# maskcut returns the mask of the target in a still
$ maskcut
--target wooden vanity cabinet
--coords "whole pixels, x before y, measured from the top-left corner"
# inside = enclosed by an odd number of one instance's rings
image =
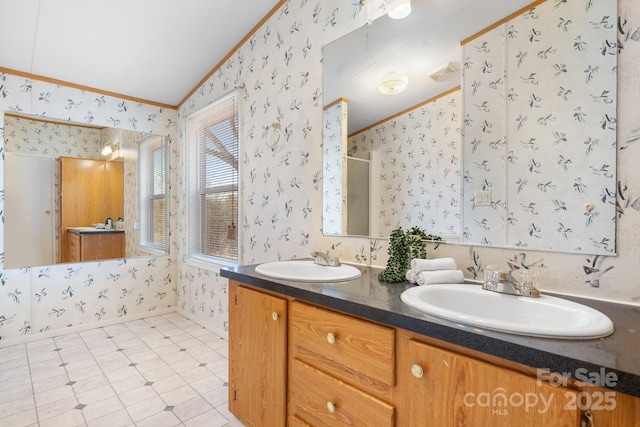
[[[263,292],[230,280],[229,305],[229,410],[246,425],[272,427],[321,427],[325,426],[404,427],[467,427],[504,426],[605,427],[640,426],[640,399],[604,388],[578,385],[569,381],[568,387],[553,385],[537,379],[535,369],[451,344],[434,340],[412,332],[379,324],[267,291]],[[599,396],[611,396],[606,401],[601,401]],[[596,405],[585,409],[585,403]],[[594,423],[587,423],[587,414]]]
[[[80,234],[69,231],[66,231],[68,248],[67,253],[69,262],[74,262],[122,258],[125,256],[125,233],[99,233],[93,232]]]
[[[395,411],[391,402],[391,391],[395,384],[395,333],[394,329],[293,300],[290,312],[289,416],[298,418],[303,422],[316,427],[325,426],[335,426],[390,427],[395,425]]]
[[[238,282],[230,281],[229,292],[229,410],[247,426],[286,426],[287,342],[287,300],[269,295],[241,286]]]
[[[577,427],[582,413],[576,408],[570,408],[570,403],[575,401],[577,391],[566,387],[554,386],[529,375],[459,354],[404,336],[399,341],[398,373],[403,417],[398,425],[410,427],[435,426],[442,427],[468,426],[523,427],[551,426],[558,427]]]

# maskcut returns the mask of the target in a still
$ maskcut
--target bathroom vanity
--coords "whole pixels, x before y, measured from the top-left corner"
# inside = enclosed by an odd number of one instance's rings
[[[404,304],[399,295],[412,285],[406,283],[388,284],[377,281],[379,269],[362,267],[362,276],[353,280],[331,283],[308,283],[266,278],[255,272],[255,266],[245,266],[221,271],[221,276],[229,278],[229,410],[248,426],[458,426],[624,426],[640,425],[640,362],[636,354],[640,341],[634,328],[640,321],[640,310],[634,307],[572,298],[602,311],[614,321],[616,332],[607,338],[588,340],[567,340],[530,337],[478,329],[429,316]]]
[[[123,258],[125,255],[125,234],[123,230],[107,230],[97,229],[90,227],[66,228],[68,249],[67,250],[70,262],[75,262],[95,260],[100,260],[116,258]]]

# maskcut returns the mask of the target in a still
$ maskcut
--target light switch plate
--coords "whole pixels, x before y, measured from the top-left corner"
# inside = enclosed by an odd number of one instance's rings
[[[491,206],[492,202],[492,192],[490,191],[476,191],[475,194],[475,202],[476,206]]]

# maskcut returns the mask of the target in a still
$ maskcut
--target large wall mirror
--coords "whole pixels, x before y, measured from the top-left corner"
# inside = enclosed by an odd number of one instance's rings
[[[410,17],[397,21],[386,15],[324,46],[323,225],[324,234],[387,237],[393,228],[419,226],[449,242],[605,255],[615,255],[616,73],[616,2],[578,2],[482,1],[436,2],[412,0]],[[359,187],[349,180],[349,166],[355,158],[368,164],[370,169],[351,179],[365,182],[369,192],[369,209],[349,208],[349,188]],[[392,71],[396,81],[409,80],[406,90],[395,94],[384,94],[378,87]],[[369,219],[367,230],[349,230],[350,215]]]
[[[20,268],[68,262],[94,261],[106,259],[168,254],[168,206],[169,198],[167,137],[113,128],[101,127],[5,112],[4,130],[5,192],[4,226],[5,268]]]

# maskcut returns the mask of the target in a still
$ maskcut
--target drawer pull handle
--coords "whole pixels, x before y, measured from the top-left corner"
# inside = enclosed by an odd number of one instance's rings
[[[424,372],[422,367],[421,366],[417,364],[413,364],[411,367],[411,371],[412,375],[416,378],[421,378],[424,376]]]
[[[329,344],[334,344],[336,340],[336,338],[334,334],[332,333],[328,333],[327,336],[327,340]]]
[[[274,311],[271,316],[274,321],[276,321],[280,318],[279,317],[278,313]]]
[[[335,409],[335,404],[333,402],[329,401],[328,403],[327,401],[327,408],[330,413],[335,413],[336,407]]]

